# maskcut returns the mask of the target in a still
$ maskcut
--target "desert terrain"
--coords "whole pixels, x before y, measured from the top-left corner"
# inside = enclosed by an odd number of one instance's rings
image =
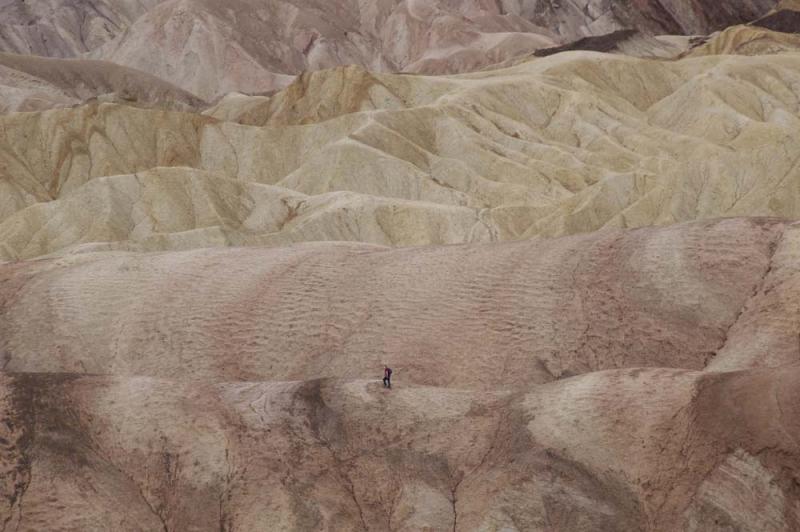
[[[8,0],[0,9],[0,531],[279,531],[800,531],[800,2],[614,1],[216,0]],[[381,384],[385,364],[394,369],[391,390]]]

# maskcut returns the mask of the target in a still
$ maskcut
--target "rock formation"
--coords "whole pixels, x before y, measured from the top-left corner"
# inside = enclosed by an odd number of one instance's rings
[[[48,0],[12,0],[0,9],[0,51],[63,57],[86,55],[149,73],[209,101],[233,91],[251,93],[268,92],[286,86],[298,73],[353,63],[372,70],[429,73],[450,73],[478,69],[544,48],[627,29],[639,30],[648,35],[681,34],[704,34],[763,16],[778,3],[774,0],[751,0],[735,2],[656,0],[633,1],[583,0],[574,3],[548,0],[461,1],[379,0],[373,2],[301,0],[138,0],[134,2],[115,0],[82,0],[78,2]]]
[[[54,530],[672,531],[800,531],[800,61],[797,0],[723,3],[700,0],[455,1],[179,0],[11,0],[0,10],[0,532]],[[393,389],[380,385],[384,364],[394,368]]]
[[[0,113],[43,110],[52,108],[76,106],[93,100],[120,103],[133,106],[156,107],[177,110],[201,110],[206,102],[153,76],[108,62],[77,59],[56,59],[0,53]]]
[[[86,246],[145,251],[220,245],[282,245],[301,241],[346,240],[388,245],[414,245],[494,241],[541,236],[552,237],[609,228],[636,227],[729,216],[773,216],[794,219],[800,216],[798,200],[800,101],[792,86],[800,82],[800,56],[795,53],[732,56],[712,54],[718,40],[703,45],[705,55],[672,61],[658,61],[580,51],[535,58],[503,69],[445,77],[369,73],[355,66],[305,74],[273,97],[229,96],[202,114],[106,103],[0,117],[0,259],[24,259]]]
[[[6,523],[21,530],[90,528],[243,529],[490,530],[665,530],[790,530],[800,526],[797,483],[800,430],[800,370],[797,341],[799,227],[772,220],[729,220],[529,242],[404,249],[342,244],[150,254],[89,254],[4,266],[0,285],[3,382]],[[384,362],[396,368],[394,390],[384,390],[377,380]]]

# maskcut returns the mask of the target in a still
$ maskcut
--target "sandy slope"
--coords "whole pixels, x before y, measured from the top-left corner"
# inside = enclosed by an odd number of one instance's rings
[[[152,254],[98,253],[4,265],[3,270],[0,352],[5,370],[20,372],[79,372],[220,380],[294,380],[314,377],[365,378],[387,361],[400,369],[404,379],[426,385],[490,389],[538,383],[590,371],[636,366],[701,369],[709,362],[726,370],[791,363],[797,358],[794,258],[798,249],[797,227],[770,220],[733,219],[623,232],[610,231],[561,239],[492,244],[392,249],[360,244],[308,244],[296,247],[215,249]],[[781,306],[774,297],[787,298]]]
[[[0,266],[0,334],[5,371],[0,383],[2,494],[0,517],[13,529],[320,530],[791,530],[799,527],[800,371],[797,346],[781,340],[796,335],[798,228],[774,221],[742,219],[530,242],[392,250],[364,245],[309,245],[272,250],[236,249],[155,254],[93,254]],[[377,380],[384,361],[396,367],[394,390],[385,392]]]

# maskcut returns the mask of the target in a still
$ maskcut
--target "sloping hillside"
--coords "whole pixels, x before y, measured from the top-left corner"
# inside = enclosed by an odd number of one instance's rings
[[[783,532],[800,530],[800,115],[800,0],[623,0],[338,0],[7,0],[0,3],[0,532],[54,530],[481,532]],[[391,387],[380,379],[392,367]]]
[[[301,0],[146,0],[127,3],[119,0],[83,0],[76,2],[45,0],[11,0],[0,7],[0,51],[56,57],[90,56],[151,74],[208,101],[233,91],[251,93],[270,92],[285,86],[300,72],[356,63],[371,70],[416,72],[433,74],[472,71],[542,49],[627,28],[649,35],[704,34],[758,18],[775,6],[776,0],[749,0],[732,3],[662,0],[611,2],[604,0],[569,2],[516,0],[499,2],[482,0],[456,1],[381,0],[372,2]]]
[[[19,530],[115,528],[326,530],[676,530],[791,530],[800,526],[799,497],[800,381],[797,345],[798,227],[767,220],[730,220],[534,242],[393,250],[363,245],[309,245],[271,250],[242,249],[153,254],[97,254],[0,266],[0,326],[5,373],[0,381],[2,416],[3,519]],[[394,389],[383,389],[378,380],[384,363],[395,367]]]
[[[491,241],[581,233],[609,227],[636,227],[729,216],[800,217],[798,198],[800,102],[791,87],[800,81],[800,55],[710,56],[667,62],[573,51],[487,72],[447,77],[371,74],[353,66],[305,75],[273,98],[228,98],[204,115],[101,104],[0,118],[0,230],[3,259],[28,258],[91,243],[122,249],[152,250],[227,244],[282,244],[308,240],[347,240],[396,245]]]

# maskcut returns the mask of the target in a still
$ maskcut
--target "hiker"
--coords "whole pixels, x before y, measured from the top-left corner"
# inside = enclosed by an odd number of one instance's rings
[[[384,372],[383,383],[385,388],[391,388],[391,381],[392,369],[387,366],[384,367]]]

